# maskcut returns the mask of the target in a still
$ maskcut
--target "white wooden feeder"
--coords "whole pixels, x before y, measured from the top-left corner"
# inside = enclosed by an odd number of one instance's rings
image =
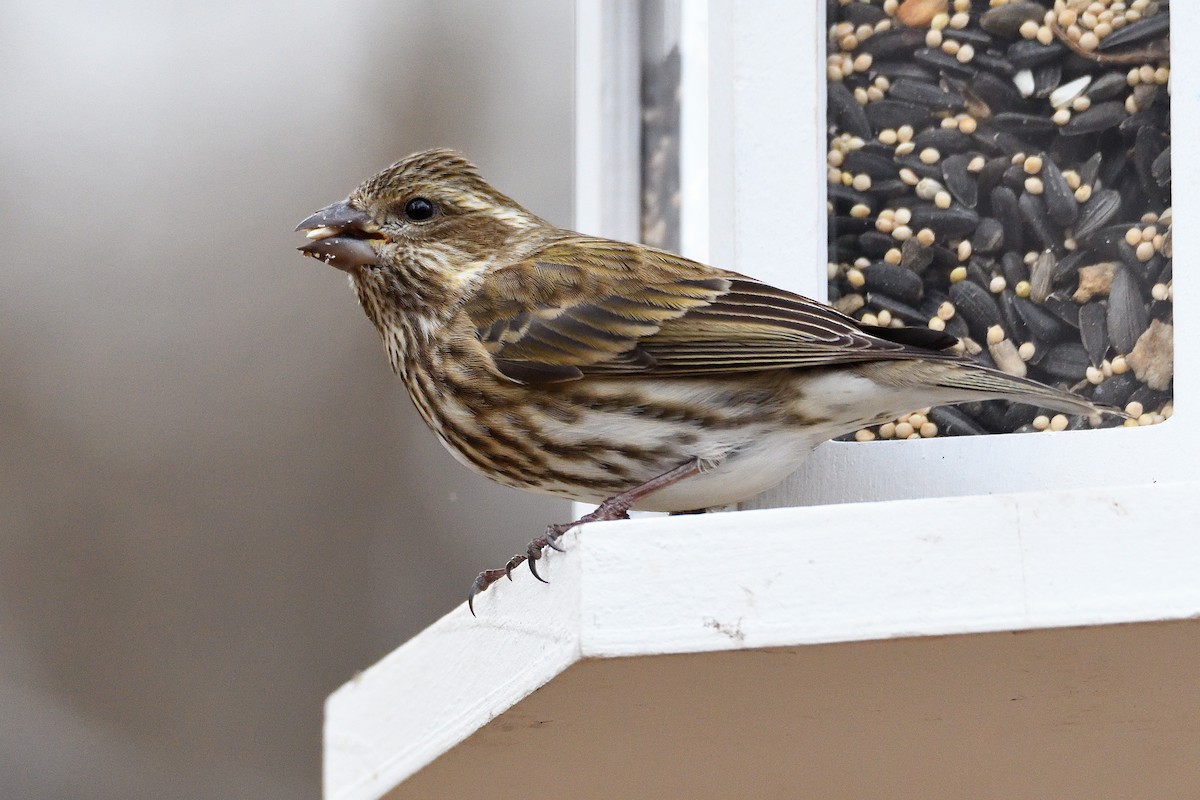
[[[1200,784],[1200,417],[1195,401],[1200,377],[1199,280],[1200,235],[1187,221],[1200,218],[1200,163],[1179,157],[1174,166],[1176,272],[1176,414],[1167,423],[1147,428],[871,443],[826,443],[788,482],[736,513],[597,524],[567,536],[567,552],[544,560],[549,587],[522,571],[480,596],[478,619],[459,607],[329,697],[325,734],[325,796],[331,800],[464,797],[579,798],[690,797],[1084,798],[1192,796]],[[684,1],[668,7],[681,52],[681,249],[687,255],[817,297],[825,295],[824,3]],[[639,7],[633,2],[577,3],[577,228],[629,240],[639,234]],[[1200,57],[1178,36],[1173,51],[1173,126],[1186,140],[1200,114]],[[1174,30],[1200,30],[1200,5],[1174,3]]]

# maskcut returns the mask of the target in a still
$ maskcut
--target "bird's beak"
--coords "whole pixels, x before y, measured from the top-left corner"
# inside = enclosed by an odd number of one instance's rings
[[[307,236],[311,241],[298,249],[305,255],[319,259],[332,266],[348,271],[363,266],[377,264],[378,254],[371,240],[383,240],[378,227],[372,223],[366,214],[352,207],[347,199],[325,207],[305,219],[296,227],[296,231],[307,231]]]

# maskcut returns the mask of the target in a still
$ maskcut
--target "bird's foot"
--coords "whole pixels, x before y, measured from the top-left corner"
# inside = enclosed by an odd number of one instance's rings
[[[545,535],[530,542],[525,554],[514,555],[503,568],[482,571],[475,579],[468,594],[468,606],[474,616],[473,599],[502,577],[512,578],[512,571],[523,562],[528,562],[530,570],[539,581],[546,582],[537,572],[536,565],[546,548],[562,551],[559,541],[565,533],[578,526],[591,522],[627,519],[629,510],[648,495],[712,468],[717,462],[703,460],[696,458],[604,501],[593,511],[572,522],[548,525]]]
[[[525,554],[514,555],[503,568],[485,570],[478,575],[472,585],[468,595],[468,606],[474,616],[473,598],[502,577],[512,578],[512,571],[525,561],[535,578],[544,583],[548,583],[537,571],[536,562],[543,557],[543,552],[546,548],[561,552],[565,552],[559,541],[565,534],[575,527],[591,522],[628,519],[629,504],[619,495],[604,501],[593,511],[572,522],[550,524],[543,536],[533,540],[529,543]]]

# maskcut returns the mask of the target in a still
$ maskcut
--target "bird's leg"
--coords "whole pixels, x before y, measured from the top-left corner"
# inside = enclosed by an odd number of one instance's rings
[[[628,511],[641,500],[653,493],[681,481],[707,471],[715,466],[715,461],[696,458],[657,476],[624,492],[604,500],[595,510],[572,522],[551,524],[547,528],[546,534],[530,542],[525,554],[515,555],[503,568],[486,570],[479,574],[472,585],[468,597],[468,604],[473,615],[473,598],[503,576],[511,579],[512,570],[527,560],[534,577],[547,583],[537,572],[535,564],[546,548],[563,551],[557,541],[568,531],[580,525],[592,522],[628,519]]]

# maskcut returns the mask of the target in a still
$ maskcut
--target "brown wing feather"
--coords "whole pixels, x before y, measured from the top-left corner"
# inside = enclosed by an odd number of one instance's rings
[[[814,301],[734,273],[717,270],[665,252],[599,239],[575,237],[551,245],[528,259],[493,270],[464,307],[500,372],[519,382],[569,381],[590,374],[707,374],[818,366],[884,359],[955,357],[920,345],[945,346],[953,339],[904,336],[890,342],[886,328],[866,332],[856,321]]]

